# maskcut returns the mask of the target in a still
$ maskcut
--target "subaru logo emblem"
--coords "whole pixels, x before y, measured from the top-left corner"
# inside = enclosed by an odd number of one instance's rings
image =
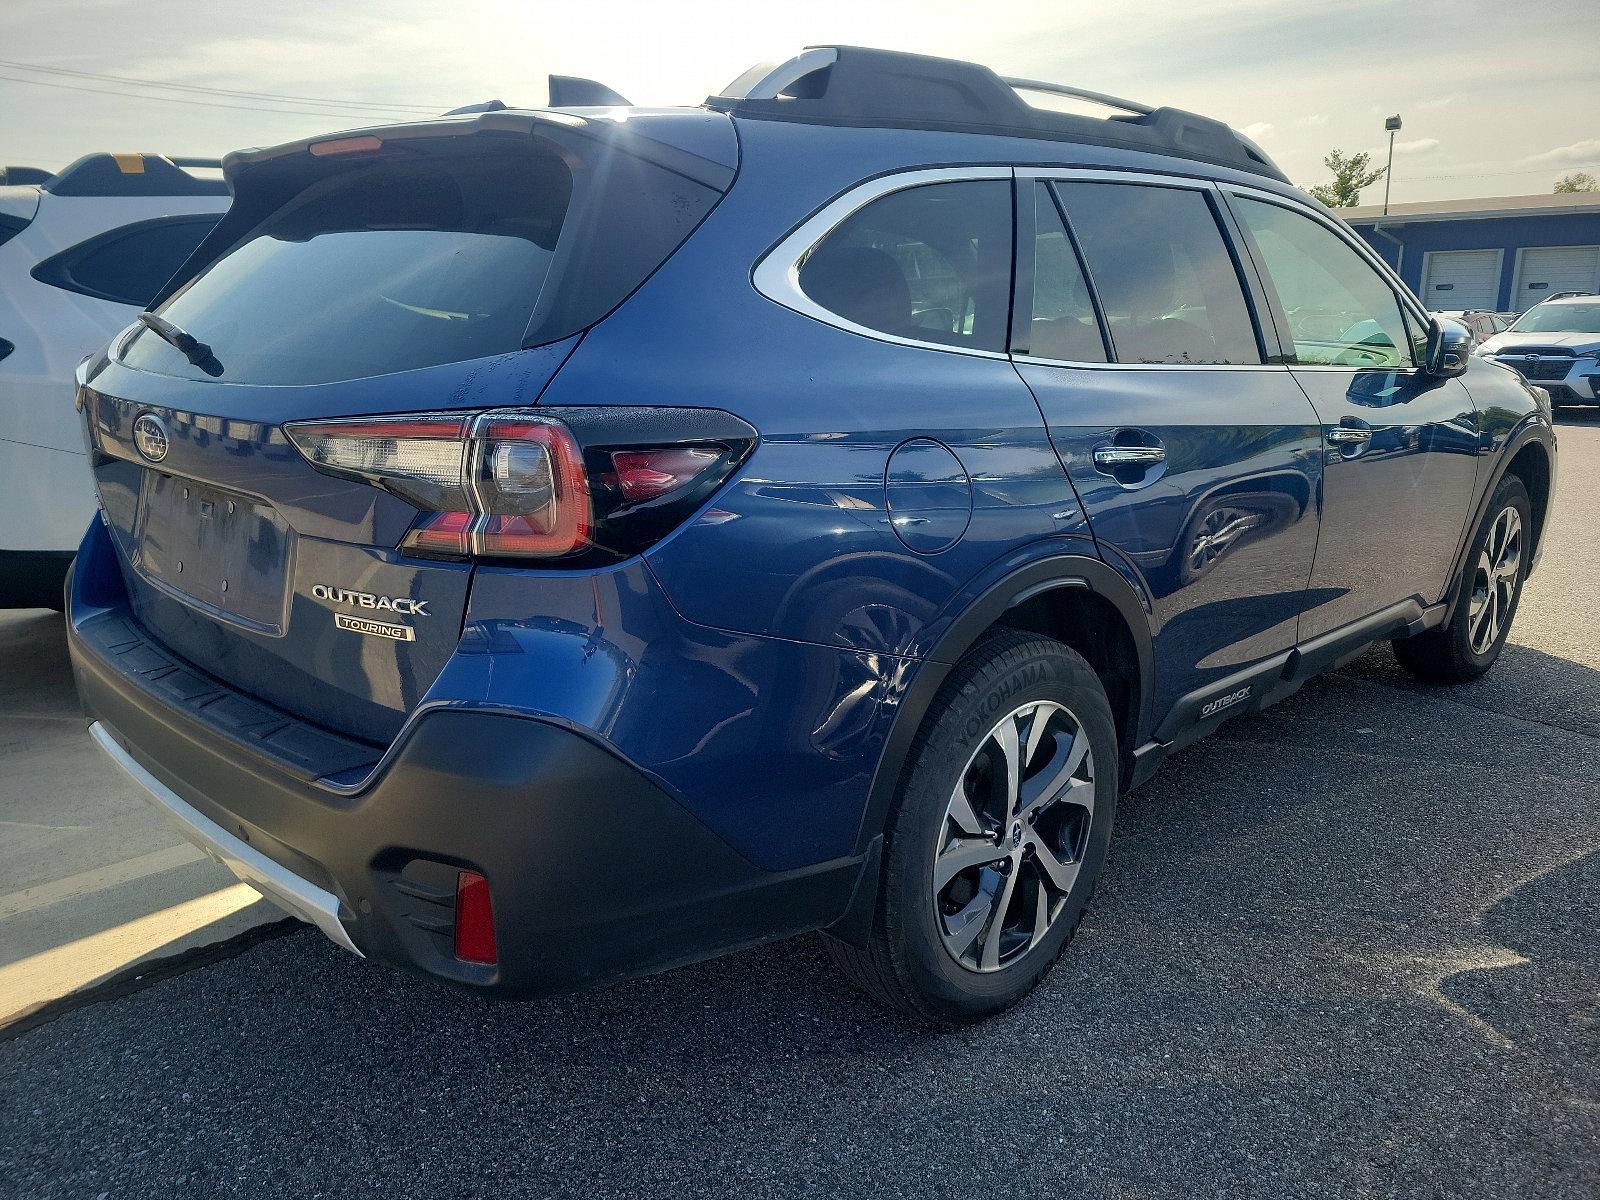
[[[161,462],[168,456],[170,442],[166,425],[160,418],[151,413],[144,413],[137,418],[133,426],[133,440],[136,448],[142,457],[153,463]]]

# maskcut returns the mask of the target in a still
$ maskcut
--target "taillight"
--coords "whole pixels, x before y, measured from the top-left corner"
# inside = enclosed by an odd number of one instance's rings
[[[284,431],[306,459],[319,470],[382,487],[423,510],[399,544],[403,552],[422,556],[585,561],[636,553],[684,518],[730,474],[754,444],[754,430],[727,414],[705,410],[506,410],[470,414],[428,413],[290,423]],[[646,439],[658,431],[671,435],[673,444],[616,444],[621,440]]]

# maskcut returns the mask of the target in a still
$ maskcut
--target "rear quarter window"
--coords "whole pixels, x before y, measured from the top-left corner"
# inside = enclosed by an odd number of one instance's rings
[[[858,327],[908,340],[991,351],[1003,351],[1009,316],[1012,249],[1011,191],[1006,181],[960,181],[911,187],[874,200],[844,220],[807,253],[799,271],[799,287],[815,303]]]
[[[143,308],[178,271],[220,219],[221,213],[154,219],[125,226],[97,236],[39,263],[31,274],[41,282],[103,300]]]

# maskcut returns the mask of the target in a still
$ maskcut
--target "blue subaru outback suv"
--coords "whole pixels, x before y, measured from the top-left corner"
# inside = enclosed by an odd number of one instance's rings
[[[1466,681],[1499,656],[1546,524],[1556,450],[1546,396],[1470,352],[1466,330],[1431,318],[1379,259],[1242,137],[1215,121],[937,59],[835,46],[751,71],[697,109],[636,109],[587,81],[560,80],[550,110],[496,110],[231,154],[232,209],[138,324],[80,369],[78,389],[100,500],[68,587],[72,658],[94,738],[208,852],[351,952],[513,995],[593,984],[820,928],[848,974],[879,999],[933,1023],[969,1021],[1017,1001],[1049,970],[1078,925],[1104,862],[1118,798],[1174,750],[1384,639],[1415,673]],[[1034,107],[1023,96],[1057,92],[1109,106],[1105,118]]]

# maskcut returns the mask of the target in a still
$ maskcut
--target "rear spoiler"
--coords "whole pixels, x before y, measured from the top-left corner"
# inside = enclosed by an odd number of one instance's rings
[[[42,183],[42,190],[60,197],[175,197],[228,195],[228,188],[222,179],[197,176],[190,169],[217,169],[223,166],[221,160],[189,157],[170,157],[147,153],[95,153],[80,158]]]
[[[620,150],[722,193],[731,186],[738,164],[737,139],[726,116],[701,110],[630,110],[626,121],[598,113],[500,109],[396,125],[376,126],[227,154],[220,163],[233,203],[226,215],[148,306],[153,310],[226,253],[275,210],[307,186],[355,164],[415,154],[431,142],[460,138],[527,139],[538,138],[576,150],[575,140]]]

